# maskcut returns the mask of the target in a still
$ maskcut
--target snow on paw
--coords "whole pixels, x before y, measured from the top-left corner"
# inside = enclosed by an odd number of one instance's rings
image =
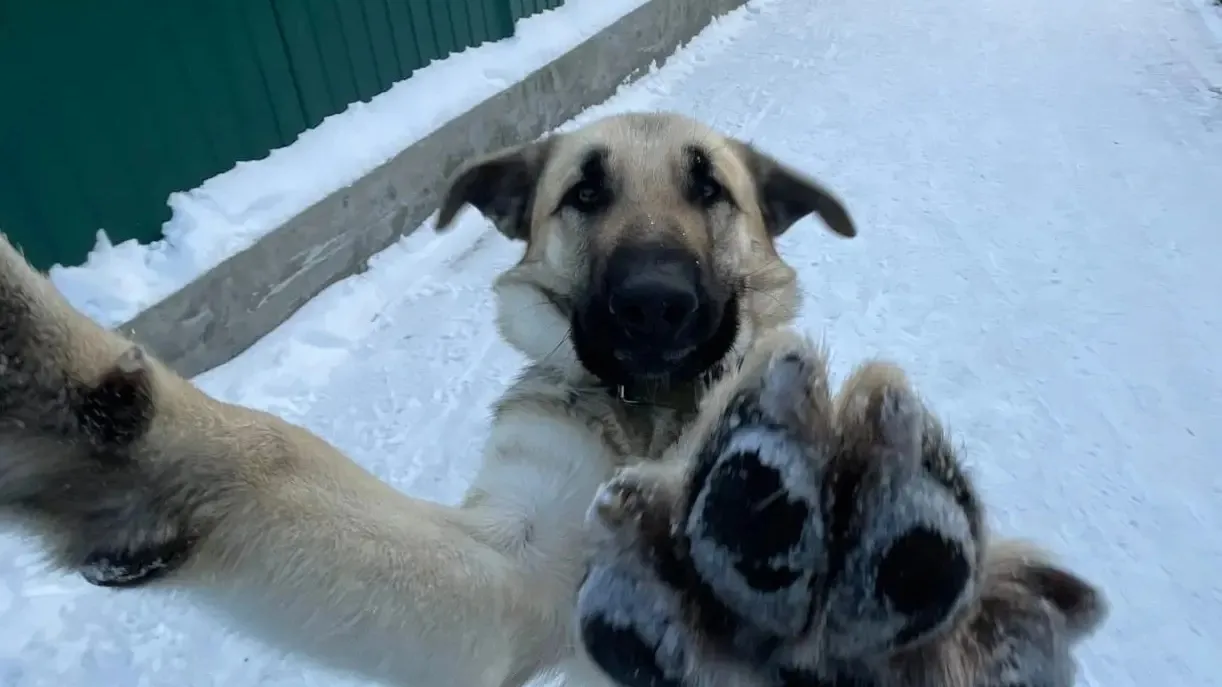
[[[193,542],[186,537],[172,540],[156,547],[147,547],[135,551],[109,552],[98,551],[90,554],[79,568],[82,578],[94,586],[117,588],[127,588],[141,586],[151,583],[173,572],[188,559]]]
[[[826,432],[830,405],[823,354],[800,338],[784,334],[760,342],[762,350],[753,351],[734,381],[719,419],[695,457],[686,503],[683,530],[690,568],[716,600],[753,629],[784,640],[803,631],[808,624],[817,584],[824,572],[824,540],[819,489],[821,472],[831,438]]]
[[[877,362],[858,367],[835,399],[840,443],[826,480],[829,579],[828,600],[823,610],[828,654],[841,659],[890,652],[921,642],[945,630],[975,598],[983,545],[980,507],[943,431],[896,366]]]

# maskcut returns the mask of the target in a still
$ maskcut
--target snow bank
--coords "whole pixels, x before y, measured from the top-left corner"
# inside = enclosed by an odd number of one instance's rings
[[[170,195],[171,218],[163,227],[163,239],[144,245],[132,239],[116,245],[100,229],[96,245],[82,266],[52,266],[50,279],[76,307],[106,326],[117,326],[186,285],[200,274],[255,243],[258,239],[336,190],[349,185],[450,120],[565,53],[637,7],[646,0],[568,0],[563,6],[518,21],[514,37],[464,50],[427,65],[368,102],[356,102],[260,160],[239,162],[230,170],[205,181],[199,188]]]

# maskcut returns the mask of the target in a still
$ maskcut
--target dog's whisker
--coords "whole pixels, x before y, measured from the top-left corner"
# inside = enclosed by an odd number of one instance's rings
[[[564,333],[552,350],[541,359],[541,362],[546,362],[561,349],[571,336],[571,328]]]
[[[786,266],[784,262],[778,259],[774,259],[766,262],[754,270],[742,275],[741,279],[748,280],[755,276],[761,275],[767,271],[777,270],[786,271]]]
[[[784,302],[773,293],[744,285],[741,290],[742,293],[749,293],[763,296],[771,299],[777,311],[783,311],[788,306]]]

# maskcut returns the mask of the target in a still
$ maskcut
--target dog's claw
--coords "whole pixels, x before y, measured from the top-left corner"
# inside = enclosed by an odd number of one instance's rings
[[[613,529],[623,525],[634,519],[639,519],[642,505],[642,498],[635,486],[623,479],[614,479],[600,487],[595,497],[586,520]]]

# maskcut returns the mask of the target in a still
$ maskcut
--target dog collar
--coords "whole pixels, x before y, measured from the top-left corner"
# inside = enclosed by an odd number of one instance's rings
[[[677,388],[671,387],[658,388],[651,390],[623,385],[602,384],[616,401],[628,406],[645,406],[660,407],[693,414],[698,410],[700,402],[705,392],[731,369],[736,369],[742,365],[742,356],[737,356],[731,360],[725,361],[707,371],[696,380]]]
[[[700,395],[700,384],[688,383],[679,388],[669,388],[652,391],[639,390],[622,385],[612,386],[610,390],[618,402],[631,406],[646,406],[667,408],[683,412],[695,412],[698,406]]]

